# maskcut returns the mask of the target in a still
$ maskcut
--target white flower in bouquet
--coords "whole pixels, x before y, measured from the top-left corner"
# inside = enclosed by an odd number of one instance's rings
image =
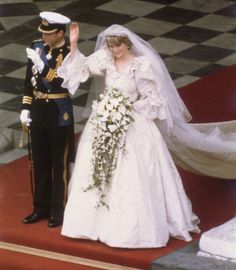
[[[96,189],[99,195],[99,200],[97,206],[108,206],[105,201],[105,197],[114,171],[116,167],[118,154],[119,150],[121,149],[125,150],[125,133],[128,129],[129,125],[133,121],[132,114],[133,107],[128,98],[122,92],[115,88],[106,88],[104,94],[100,94],[98,101],[94,103],[93,107],[94,111],[94,115],[91,120],[94,127],[94,138],[92,146],[93,155],[92,160],[92,175],[93,183],[86,188],[85,191]]]
[[[99,113],[103,113],[106,108],[105,107],[108,101],[108,97],[105,96],[101,101],[101,102],[98,103],[97,113],[98,112]]]
[[[122,114],[124,115],[126,110],[125,106],[121,104],[121,106],[119,106],[118,111]]]
[[[117,126],[115,125],[108,125],[108,128],[111,133],[113,133],[117,128]]]
[[[113,105],[108,103],[108,104],[105,105],[105,109],[108,111],[112,111],[113,107]]]
[[[119,100],[114,98],[110,100],[110,104],[114,107],[115,107],[115,108],[119,106],[119,102],[123,101],[122,100],[122,99]]]
[[[122,114],[120,112],[116,112],[113,114],[113,118],[116,120],[120,121],[122,118]]]
[[[101,115],[100,121],[102,122],[106,122],[108,119],[110,115],[108,111],[104,110]]]

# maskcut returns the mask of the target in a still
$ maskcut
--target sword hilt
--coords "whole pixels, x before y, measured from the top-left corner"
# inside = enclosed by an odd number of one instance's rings
[[[21,130],[21,134],[19,144],[19,148],[23,148],[24,140],[24,134],[28,133],[29,131],[29,127],[27,125],[23,124],[22,123]]]

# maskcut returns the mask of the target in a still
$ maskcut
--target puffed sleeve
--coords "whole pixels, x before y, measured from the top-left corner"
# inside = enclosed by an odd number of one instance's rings
[[[78,49],[73,56],[69,53],[62,63],[57,72],[58,76],[63,78],[62,87],[67,88],[69,92],[73,95],[79,87],[80,83],[84,82],[91,76],[103,76],[105,71],[107,54],[105,50],[99,50],[87,57],[85,57]]]
[[[137,85],[137,89],[139,93],[139,99],[134,102],[133,106],[135,111],[142,113],[147,119],[154,119],[158,118],[162,120],[166,118],[166,109],[165,102],[161,96],[155,83],[154,74],[152,70],[148,60],[143,56],[135,58],[133,69],[134,69],[136,83]]]

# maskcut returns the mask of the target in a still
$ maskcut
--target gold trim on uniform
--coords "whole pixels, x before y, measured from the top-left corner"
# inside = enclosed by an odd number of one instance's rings
[[[65,98],[69,96],[69,94],[67,93],[54,93],[56,94],[42,93],[44,92],[34,90],[33,92],[36,99],[46,99],[44,100],[52,99],[56,99]]]
[[[43,30],[41,27],[41,25],[38,26],[38,31],[42,33],[43,33],[51,34],[56,32],[59,30],[57,28],[52,30]]]
[[[46,80],[50,82],[55,78],[56,72],[55,70],[50,68],[48,73],[45,78]]]
[[[32,100],[33,98],[29,96],[23,96],[22,103],[23,104],[27,104],[31,105],[32,104]]]
[[[60,66],[61,66],[63,60],[63,56],[62,53],[60,53],[57,58],[56,60],[57,64],[56,65],[56,69]]]
[[[63,39],[58,42],[59,43],[54,44],[53,49],[57,49],[63,47],[64,46],[66,42],[65,39]]]

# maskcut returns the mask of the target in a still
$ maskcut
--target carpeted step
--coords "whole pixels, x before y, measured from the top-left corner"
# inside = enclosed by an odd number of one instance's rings
[[[43,270],[47,269],[54,270],[102,270],[100,269],[109,270],[140,270],[138,269],[125,267],[113,264],[110,264],[102,262],[75,257],[53,252],[48,252],[43,250],[35,249],[30,248],[6,243],[0,243],[0,270]]]

